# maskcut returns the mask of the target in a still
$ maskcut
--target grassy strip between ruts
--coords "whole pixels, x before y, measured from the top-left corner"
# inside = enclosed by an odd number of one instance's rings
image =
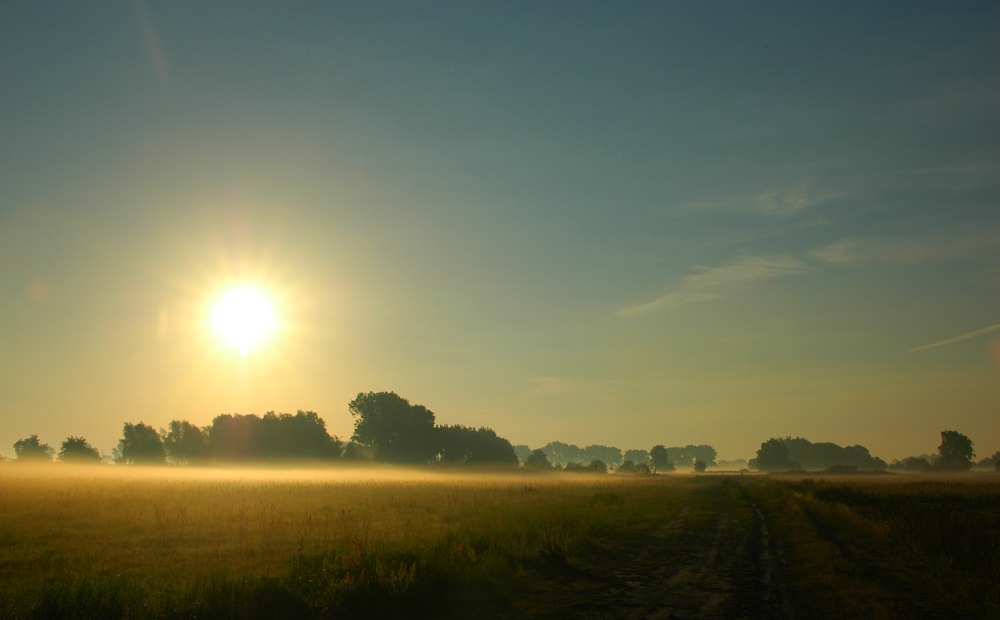
[[[40,475],[0,478],[0,578],[0,613],[9,618],[111,618],[554,617],[564,613],[569,598],[587,597],[586,580],[577,579],[582,558],[596,554],[647,528],[672,509],[688,490],[683,480],[594,477],[414,478],[409,480],[257,479],[85,476],[54,478]]]
[[[904,476],[801,478],[775,478],[752,485],[752,492],[767,509],[790,581],[802,612],[809,617],[836,618],[1000,618],[1000,481],[993,476],[921,478]]]

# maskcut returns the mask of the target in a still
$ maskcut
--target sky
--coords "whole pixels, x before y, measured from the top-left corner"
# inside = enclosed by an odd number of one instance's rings
[[[0,454],[13,456],[13,442],[34,433],[54,447],[74,434],[109,452],[127,421],[164,427],[175,418],[206,426],[217,414],[317,411],[333,434],[348,438],[354,427],[346,405],[358,392],[393,391],[436,412],[438,423],[491,427],[514,443],[540,447],[551,441],[632,448],[709,443],[726,459],[747,458],[769,437],[795,436],[866,447],[886,460],[936,451],[942,429],[966,433],[981,458],[1000,449],[1000,7],[996,2],[538,2],[304,3],[244,2],[3,3],[0,14]],[[213,306],[233,286],[254,287],[272,303],[276,328],[244,358],[210,326]]]

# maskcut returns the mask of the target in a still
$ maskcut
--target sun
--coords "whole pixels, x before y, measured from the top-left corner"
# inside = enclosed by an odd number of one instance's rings
[[[247,357],[250,347],[260,342],[272,331],[275,321],[271,305],[265,297],[258,290],[246,287],[232,289],[224,293],[215,307],[212,318],[213,325],[222,337],[231,344],[238,346],[243,359]]]

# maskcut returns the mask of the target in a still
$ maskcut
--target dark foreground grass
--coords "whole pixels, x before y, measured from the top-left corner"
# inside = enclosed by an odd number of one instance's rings
[[[804,616],[828,618],[1000,618],[1000,478],[991,474],[945,477],[885,476],[832,477],[812,479],[783,479],[778,476],[751,486],[753,494],[766,506],[785,560],[786,571]]]
[[[559,617],[572,591],[586,595],[586,585],[576,578],[582,558],[611,548],[625,537],[647,529],[686,492],[682,481],[662,479],[625,479],[606,476],[448,476],[386,471],[261,473],[191,472],[137,474],[102,471],[36,472],[6,468],[0,475],[0,613],[4,618],[326,618]]]
[[[626,478],[613,476],[447,475],[413,471],[140,471],[120,468],[32,470],[0,466],[0,618],[212,619],[325,618],[613,618],[655,602],[656,613],[688,616],[722,595],[727,617],[762,617],[761,593],[775,588],[761,580],[766,563],[790,595],[797,618],[999,618],[1000,609],[1000,477],[916,478],[907,476],[799,478],[772,476]],[[764,517],[772,542],[764,545],[759,514]]]

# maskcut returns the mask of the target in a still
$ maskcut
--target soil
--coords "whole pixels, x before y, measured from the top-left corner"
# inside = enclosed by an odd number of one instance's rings
[[[654,620],[675,618],[732,619],[796,619],[792,601],[780,577],[767,516],[738,482],[724,486],[716,483],[693,495],[690,502],[642,538],[634,542],[634,548],[615,571],[616,583],[604,593],[605,602],[601,609],[586,615],[594,619]]]

